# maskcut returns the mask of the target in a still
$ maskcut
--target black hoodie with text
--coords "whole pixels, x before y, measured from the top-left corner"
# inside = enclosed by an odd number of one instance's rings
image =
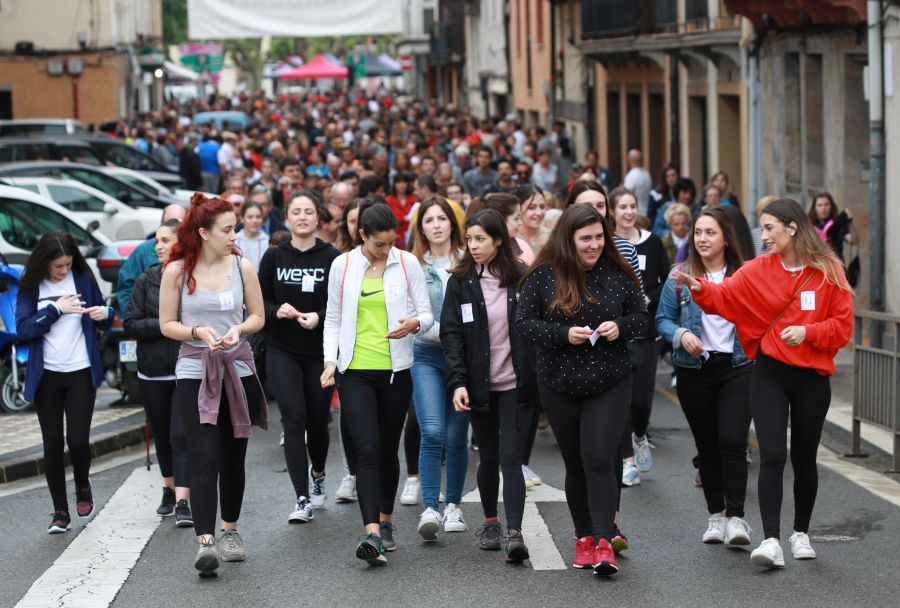
[[[261,260],[258,274],[265,307],[267,346],[306,361],[323,361],[323,328],[328,296],[328,280],[331,264],[341,253],[331,245],[316,238],[314,246],[305,251],[298,250],[288,240],[266,251]],[[316,313],[319,317],[318,325],[312,330],[305,329],[294,319],[280,319],[275,315],[283,303],[289,304],[302,313]]]

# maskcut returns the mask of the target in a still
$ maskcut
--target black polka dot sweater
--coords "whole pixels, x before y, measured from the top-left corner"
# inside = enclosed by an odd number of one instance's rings
[[[601,393],[632,371],[627,346],[628,340],[647,334],[650,321],[641,289],[624,273],[601,259],[587,275],[586,287],[595,302],[591,303],[583,297],[580,309],[570,318],[557,309],[548,313],[555,298],[555,270],[549,266],[540,267],[527,279],[521,292],[516,319],[516,329],[527,343],[536,346],[538,381],[563,394],[575,396],[583,396]],[[611,343],[601,336],[592,347],[589,341],[579,345],[569,344],[568,332],[571,327],[590,327],[594,330],[605,321],[615,321],[619,328],[619,337]]]

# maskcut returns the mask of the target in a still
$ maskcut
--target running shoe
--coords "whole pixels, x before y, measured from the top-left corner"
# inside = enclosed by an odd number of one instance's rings
[[[176,499],[174,490],[164,486],[162,498],[160,505],[156,511],[157,514],[165,517],[173,515],[175,511]]]
[[[246,554],[241,537],[236,530],[222,530],[222,534],[219,539],[219,550],[223,561],[229,562],[246,561]]]
[[[502,544],[502,529],[500,521],[495,517],[491,520],[486,520],[483,524],[482,529],[476,532],[476,536],[480,537],[480,542],[479,546],[481,550],[496,551],[500,551]]]
[[[310,499],[310,503],[313,509],[324,509],[327,499],[325,491],[325,483],[326,477],[324,473],[319,477],[314,477],[312,473],[312,469],[311,465],[309,471],[311,494]]]
[[[811,546],[809,538],[807,534],[803,532],[795,532],[790,537],[789,541],[791,546],[792,556],[798,560],[810,560],[816,558],[816,552]]]
[[[50,525],[47,530],[48,534],[56,534],[68,532],[72,529],[70,516],[68,512],[64,510],[58,510],[51,514],[52,519]]]
[[[381,536],[381,540],[384,547],[385,551],[396,551],[397,545],[394,539],[394,532],[396,531],[396,527],[391,521],[380,521]]]
[[[639,443],[636,439],[635,435],[633,433],[631,439],[635,457],[635,461],[638,471],[642,473],[650,471],[652,467],[652,462],[651,445],[648,438],[645,436]]]
[[[409,476],[406,480],[400,499],[400,504],[407,506],[412,506],[418,504],[419,498],[420,483],[418,476]]]
[[[422,514],[417,529],[420,536],[426,541],[435,541],[442,526],[442,518],[440,513],[432,507],[427,507]]]
[[[298,497],[298,499],[292,512],[289,516],[289,523],[293,524],[306,523],[314,519],[313,510],[311,503],[305,496]]]
[[[381,537],[374,533],[371,533],[366,536],[361,537],[355,553],[357,558],[366,561],[369,565],[376,566],[382,566],[388,564],[385,555],[385,549]]]
[[[591,569],[594,565],[594,552],[596,544],[592,535],[583,537],[576,537],[575,554],[572,564],[574,568],[581,569]]]
[[[195,569],[199,571],[199,576],[203,578],[217,577],[216,571],[219,565],[219,558],[216,546],[216,542],[214,539],[198,541],[199,546],[196,558],[194,564]]]
[[[716,544],[723,543],[725,539],[727,520],[726,518],[718,514],[712,514],[708,520],[708,527],[702,536],[702,542],[706,544]]]
[[[341,481],[339,487],[335,493],[335,498],[336,502],[340,503],[355,502],[357,499],[356,484],[356,477],[352,475],[345,475]]]
[[[594,574],[600,576],[610,576],[616,574],[619,570],[614,551],[608,540],[601,538],[595,547],[593,560],[594,560],[593,566]]]
[[[181,528],[193,527],[193,519],[191,510],[188,504],[187,500],[182,499],[177,502],[175,509],[175,526]]]
[[[514,529],[510,529],[505,540],[506,542],[506,562],[513,564],[520,564],[529,558],[529,553],[520,530]]]
[[[756,565],[768,568],[784,568],[785,565],[783,553],[779,540],[775,538],[766,538],[751,554],[751,562]]]
[[[745,520],[739,517],[732,517],[728,519],[725,531],[725,536],[724,540],[726,544],[737,546],[749,545],[751,543],[750,534],[752,530]]]
[[[614,524],[614,535],[610,543],[616,555],[629,548],[630,544],[626,536],[622,533],[617,524]]]
[[[541,485],[542,481],[540,477],[527,465],[522,465],[523,476],[526,488],[530,488],[534,486]]]
[[[445,509],[443,516],[443,527],[444,531],[449,533],[458,532],[463,532],[468,529],[463,517],[462,511],[457,504],[449,503]]]
[[[81,490],[76,489],[76,513],[80,519],[85,520],[89,519],[94,513],[94,503],[92,497],[92,489],[90,485],[86,488],[80,489]]]
[[[632,463],[623,463],[623,477],[622,484],[627,487],[632,487],[640,484],[640,478],[639,471],[636,465]]]

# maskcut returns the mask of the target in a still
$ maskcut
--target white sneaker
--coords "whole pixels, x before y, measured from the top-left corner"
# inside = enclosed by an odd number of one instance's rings
[[[725,543],[731,545],[748,545],[751,543],[750,534],[752,531],[746,521],[739,517],[733,517],[728,519],[725,531]]]
[[[342,479],[338,489],[335,494],[335,498],[336,502],[340,503],[355,502],[357,499],[356,484],[356,477],[352,475],[345,475]]]
[[[756,565],[768,568],[784,568],[785,564],[784,560],[783,551],[777,538],[766,538],[751,554],[751,562]]]
[[[527,465],[522,465],[523,476],[526,488],[530,488],[534,486],[541,485],[542,481],[540,477]]]
[[[809,538],[807,534],[802,532],[794,532],[789,539],[791,547],[792,555],[794,559],[803,560],[816,559],[816,552],[811,546]]]
[[[312,507],[309,501],[304,495],[298,498],[293,511],[289,516],[289,523],[306,523],[314,519]]]
[[[725,538],[727,519],[719,514],[714,514],[708,518],[708,527],[702,537],[702,542],[708,544],[715,544],[724,542]]]
[[[677,388],[677,378],[676,374],[673,373],[671,377],[670,383],[670,387],[673,389]]]
[[[628,487],[635,486],[640,484],[640,480],[639,471],[636,465],[632,463],[624,463],[623,476],[622,484]]]
[[[443,517],[443,527],[444,531],[449,533],[456,532],[463,532],[468,529],[463,517],[462,511],[457,507],[459,506],[450,502],[445,509]]]
[[[325,481],[326,477],[323,473],[322,477],[314,478],[312,474],[312,468],[310,465],[309,472],[309,479],[311,495],[310,498],[310,502],[313,509],[324,509],[327,501],[327,496],[325,492]]]
[[[417,530],[420,536],[426,541],[435,541],[442,526],[442,519],[441,514],[432,507],[427,507],[421,515]]]
[[[412,506],[418,504],[419,498],[420,483],[418,477],[407,477],[400,499],[400,504],[407,506]]]
[[[637,442],[633,433],[632,436],[632,442],[636,465],[640,473],[648,472],[652,467],[652,463],[651,444],[645,435],[644,439],[640,442]]]

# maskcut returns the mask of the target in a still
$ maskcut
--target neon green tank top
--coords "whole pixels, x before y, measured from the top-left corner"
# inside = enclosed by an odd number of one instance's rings
[[[358,303],[356,334],[353,357],[348,369],[365,370],[392,370],[392,365],[389,340],[385,337],[388,332],[388,322],[383,282],[383,278],[375,279],[363,277]]]

